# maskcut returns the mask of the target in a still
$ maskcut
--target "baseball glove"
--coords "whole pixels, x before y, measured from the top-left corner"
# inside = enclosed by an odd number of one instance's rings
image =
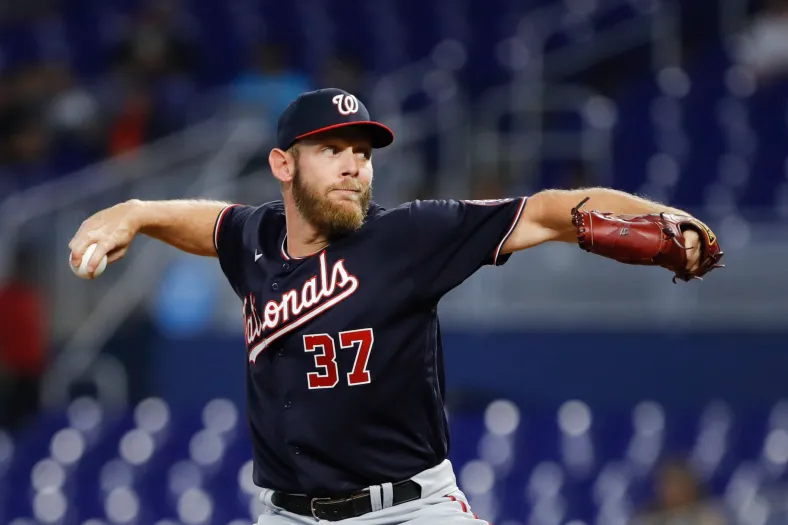
[[[690,216],[661,213],[641,215],[615,215],[594,210],[586,211],[581,208],[590,199],[587,197],[571,210],[572,222],[577,231],[578,242],[581,249],[627,264],[657,266],[665,268],[674,273],[673,283],[677,278],[686,281],[697,279],[714,269],[725,266],[718,263],[723,255],[715,235],[705,224]],[[684,231],[694,229],[703,243],[698,269],[692,272],[687,270],[687,255],[684,239]]]

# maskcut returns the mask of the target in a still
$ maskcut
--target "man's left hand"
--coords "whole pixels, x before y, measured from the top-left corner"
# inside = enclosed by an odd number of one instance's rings
[[[716,236],[704,223],[691,216],[663,213],[629,216],[615,215],[594,210],[588,211],[582,210],[582,203],[572,210],[572,221],[577,231],[578,244],[584,250],[628,264],[661,266],[673,272],[675,279],[686,281],[700,278],[714,269],[723,267],[719,262],[723,255]]]

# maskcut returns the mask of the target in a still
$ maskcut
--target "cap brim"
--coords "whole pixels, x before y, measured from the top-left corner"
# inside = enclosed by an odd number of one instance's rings
[[[372,148],[383,148],[393,143],[394,137],[393,131],[386,126],[378,122],[372,121],[354,121],[352,122],[347,122],[324,127],[296,137],[296,141],[305,138],[329,131],[342,128],[355,127],[364,130],[370,138]]]

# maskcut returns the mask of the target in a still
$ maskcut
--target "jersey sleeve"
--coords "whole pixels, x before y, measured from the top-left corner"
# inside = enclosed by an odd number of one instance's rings
[[[242,257],[245,250],[244,246],[245,230],[255,208],[250,206],[234,204],[230,204],[223,209],[217,217],[214,229],[214,245],[217,252],[221,268],[230,283],[236,291],[241,279]]]
[[[412,238],[417,241],[414,248],[418,252],[416,271],[420,277],[421,287],[432,298],[439,297],[458,285],[484,265],[500,266],[507,262],[511,254],[501,254],[502,247],[514,229],[526,205],[527,197],[516,198],[492,200],[431,200],[415,201],[410,205],[411,225],[415,230]]]

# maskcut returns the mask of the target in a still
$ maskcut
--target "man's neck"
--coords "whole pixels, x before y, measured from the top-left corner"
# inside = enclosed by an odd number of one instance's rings
[[[294,205],[290,206],[286,206],[285,212],[286,222],[286,250],[290,257],[297,258],[308,257],[318,252],[329,244],[324,235],[319,234],[315,227],[303,218],[300,213],[296,210]]]

